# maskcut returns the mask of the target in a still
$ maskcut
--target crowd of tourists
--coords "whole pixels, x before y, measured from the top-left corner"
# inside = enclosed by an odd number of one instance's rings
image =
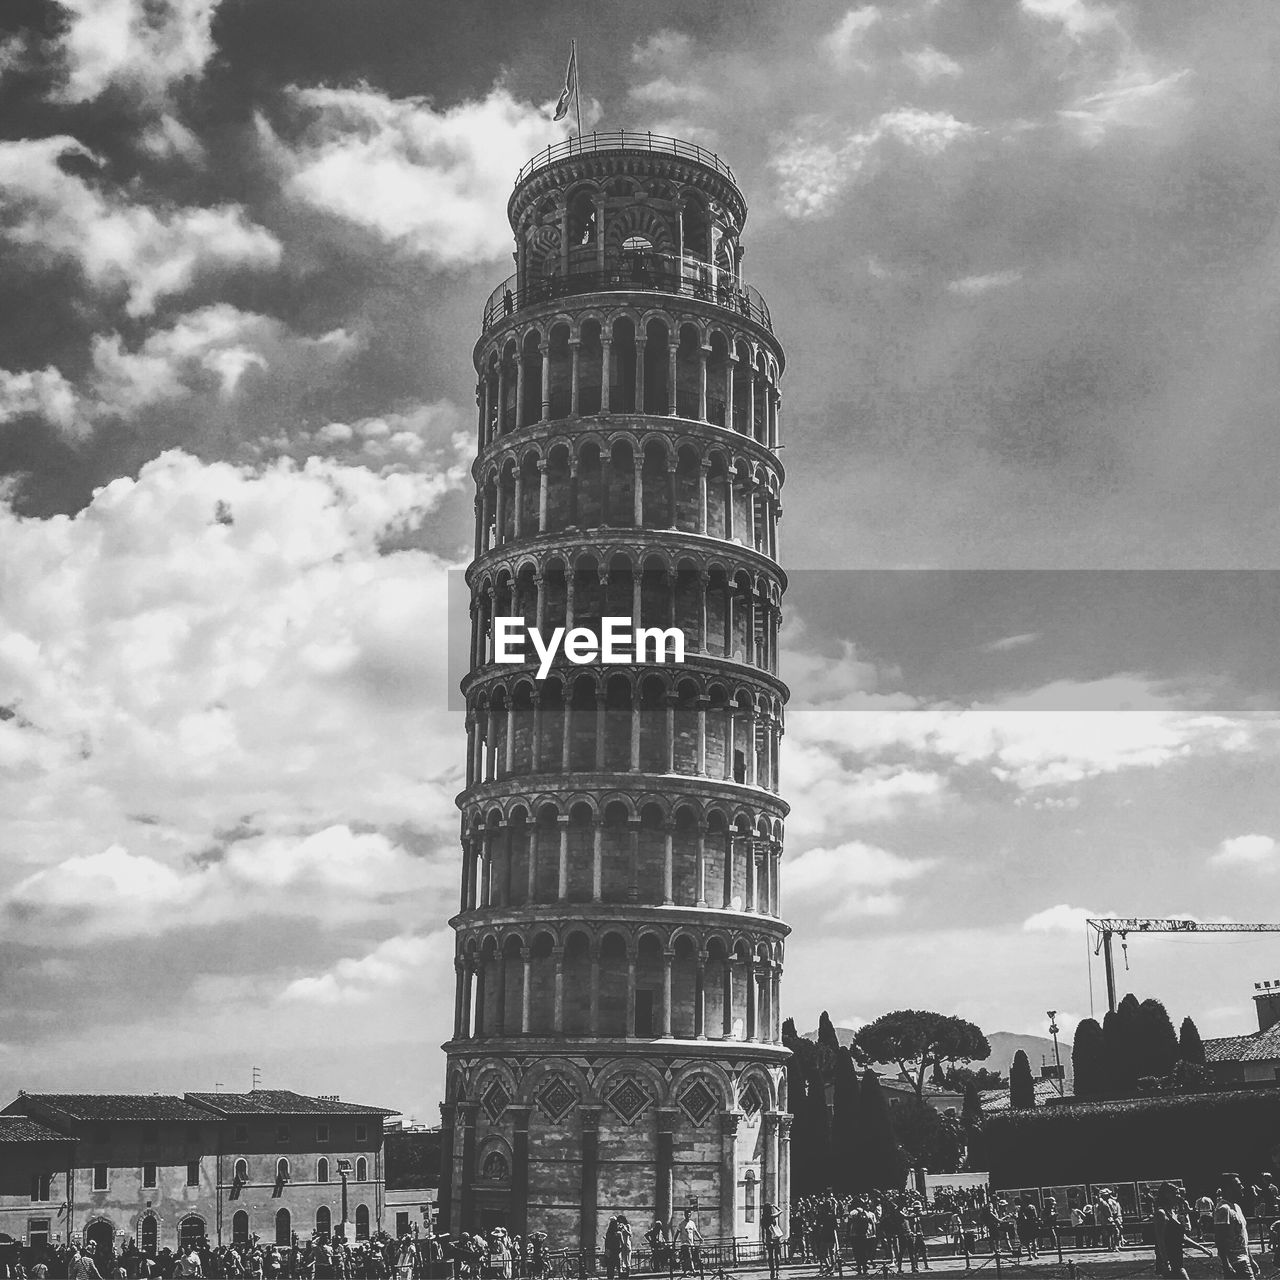
[[[1092,1248],[1114,1252],[1124,1248],[1125,1215],[1114,1189],[1101,1187],[1093,1198],[1063,1210],[1054,1196],[993,1192],[980,1187],[942,1189],[930,1201],[913,1191],[801,1197],[792,1204],[788,1253],[792,1259],[814,1264],[821,1275],[843,1272],[846,1262],[862,1276],[874,1269],[930,1270],[928,1241],[941,1239],[950,1253],[968,1255],[980,1251],[1031,1260],[1061,1247]],[[1224,1277],[1257,1277],[1254,1244],[1280,1265],[1280,1187],[1268,1173],[1249,1185],[1234,1174],[1224,1174],[1216,1188],[1190,1200],[1180,1185],[1166,1181],[1149,1193],[1129,1227],[1140,1230],[1142,1242],[1154,1248],[1157,1275],[1186,1278],[1185,1253],[1194,1248],[1218,1260]],[[1257,1235],[1251,1242],[1250,1221]]]
[[[165,1247],[154,1253],[144,1252],[130,1239],[118,1250],[108,1243],[60,1243],[25,1249],[0,1274],[8,1273],[12,1280],[393,1280],[412,1280],[417,1253],[411,1236],[397,1241],[381,1232],[367,1241],[350,1243],[323,1235],[288,1246],[274,1246],[257,1240],[214,1247],[205,1238],[173,1249]]]
[[[1126,1224],[1120,1201],[1110,1188],[1100,1188],[1092,1199],[1062,1210],[1051,1193],[1039,1197],[974,1188],[941,1188],[930,1201],[915,1191],[873,1191],[859,1195],[808,1195],[791,1203],[789,1239],[783,1240],[781,1211],[771,1203],[762,1204],[759,1219],[761,1254],[772,1280],[778,1280],[783,1262],[813,1265],[821,1275],[842,1274],[847,1266],[861,1276],[876,1271],[930,1270],[929,1240],[956,1255],[987,1252],[1032,1259],[1061,1247],[1122,1249]],[[206,1239],[149,1255],[128,1241],[119,1252],[106,1244],[54,1244],[24,1249],[0,1236],[0,1280],[516,1280],[545,1280],[553,1270],[546,1232],[532,1231],[523,1239],[498,1226],[486,1234],[462,1232],[455,1237],[416,1232],[395,1239],[383,1233],[354,1244],[322,1234],[286,1247],[253,1241],[213,1247]],[[1268,1173],[1248,1185],[1234,1174],[1223,1174],[1216,1187],[1193,1196],[1171,1181],[1148,1190],[1127,1226],[1154,1249],[1157,1276],[1186,1280],[1186,1252],[1196,1249],[1218,1261],[1223,1277],[1256,1278],[1259,1271],[1254,1248],[1265,1250],[1280,1265],[1280,1187]],[[607,1280],[619,1280],[637,1270],[702,1276],[704,1240],[691,1209],[666,1222],[658,1218],[636,1239],[625,1213],[607,1219],[598,1258]]]

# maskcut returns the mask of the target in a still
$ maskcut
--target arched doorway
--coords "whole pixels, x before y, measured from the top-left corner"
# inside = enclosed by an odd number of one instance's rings
[[[85,1229],[84,1236],[85,1241],[96,1255],[101,1257],[110,1251],[114,1239],[115,1229],[109,1220],[99,1218],[88,1224]]]
[[[141,1220],[139,1232],[139,1247],[144,1254],[153,1257],[157,1254],[158,1236],[157,1220],[154,1214],[147,1213]]]
[[[279,1246],[290,1246],[292,1242],[291,1221],[291,1216],[288,1209],[282,1208],[275,1215],[275,1244]]]
[[[362,1203],[355,1208],[355,1237],[357,1241],[367,1241],[370,1237],[370,1211],[368,1205]]]
[[[247,1244],[249,1240],[249,1214],[243,1210],[239,1210],[233,1215],[232,1224],[232,1239],[234,1244]]]
[[[316,1210],[315,1223],[315,1234],[318,1239],[329,1239],[331,1232],[331,1210],[326,1206],[321,1206]]]

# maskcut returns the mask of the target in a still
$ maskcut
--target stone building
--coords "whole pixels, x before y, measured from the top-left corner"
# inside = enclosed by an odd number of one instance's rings
[[[0,1115],[0,1232],[14,1240],[37,1245],[56,1242],[63,1237],[65,1226],[64,1206],[71,1197],[76,1140],[43,1123],[23,1115]]]
[[[782,353],[762,297],[741,278],[744,197],[723,160],[691,144],[644,134],[596,134],[548,148],[521,170],[508,206],[518,271],[488,299],[475,352],[479,414],[470,674],[466,678],[468,787],[460,797],[463,867],[456,945],[456,1018],[446,1066],[440,1220],[454,1231],[504,1223],[517,1233],[542,1228],[560,1243],[599,1241],[608,1217],[622,1211],[637,1225],[693,1205],[705,1236],[756,1235],[762,1201],[787,1202],[789,1156],[778,997],[786,927],[779,912],[784,803],[777,791],[785,689],[776,672],[782,589],[777,540],[783,470],[777,455]],[[684,664],[557,665],[540,681],[534,667],[495,663],[494,618],[518,616],[547,636],[555,627],[600,629],[605,616],[685,633]]]
[[[21,1094],[0,1113],[0,1229],[25,1243],[83,1241],[121,1246],[130,1239],[146,1253],[206,1237],[216,1244],[247,1240],[253,1235],[280,1244],[336,1230],[342,1222],[342,1180],[338,1162],[347,1161],[348,1237],[366,1237],[383,1224],[383,1119],[393,1111],[278,1090],[255,1090],[246,1094]]]

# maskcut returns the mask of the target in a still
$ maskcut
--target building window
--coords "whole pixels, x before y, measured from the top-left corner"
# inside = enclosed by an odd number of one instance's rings
[[[756,1222],[756,1200],[757,1184],[754,1172],[748,1171],[745,1181],[745,1221],[749,1223]]]
[[[200,1183],[200,1162],[198,1159],[187,1163],[186,1184],[189,1187],[197,1187]]]
[[[358,1123],[355,1127],[355,1142],[363,1142],[367,1141],[367,1125]]]
[[[315,1233],[318,1238],[328,1239],[331,1229],[331,1212],[327,1206],[321,1206],[316,1210],[315,1223]]]
[[[184,1253],[193,1247],[197,1247],[205,1241],[207,1234],[206,1225],[204,1219],[197,1215],[190,1215],[182,1219],[179,1228],[179,1246]]]
[[[398,1240],[411,1232],[410,1219],[410,1213],[401,1211],[396,1213],[396,1236]]]
[[[275,1244],[279,1246],[288,1246],[292,1244],[291,1217],[289,1210],[283,1208],[277,1211],[275,1218]]]
[[[316,1126],[316,1141],[321,1144],[328,1144],[330,1140],[330,1126],[326,1124]]]
[[[27,1245],[33,1249],[44,1249],[50,1244],[51,1218],[30,1218],[27,1223]]]
[[[368,1163],[366,1158],[360,1156],[355,1163],[355,1180],[358,1182],[363,1182],[368,1180]]]
[[[318,1161],[317,1166],[316,1181],[322,1183],[327,1183],[329,1180],[329,1163],[327,1158],[321,1157]]]
[[[249,1214],[243,1210],[239,1210],[233,1215],[232,1224],[232,1236],[233,1244],[243,1245],[248,1243],[250,1235],[249,1228]]]
[[[247,1143],[248,1139],[248,1125],[239,1124],[234,1126],[233,1139],[237,1144]]]
[[[46,1172],[32,1175],[30,1201],[35,1202],[48,1202],[51,1198],[51,1175]]]
[[[248,1162],[244,1159],[237,1159],[233,1168],[233,1182],[244,1184],[248,1182]]]
[[[277,1124],[275,1132],[275,1139],[277,1143],[287,1143],[291,1140],[290,1127],[286,1124]]]
[[[363,1203],[356,1207],[355,1214],[355,1236],[358,1241],[368,1240],[370,1236],[370,1214],[369,1207]]]
[[[157,1184],[157,1165],[154,1163],[144,1163],[142,1171],[142,1184],[144,1188],[155,1188]]]
[[[108,1184],[108,1166],[105,1164],[95,1164],[92,1168],[92,1178],[93,1176],[92,1189],[95,1191],[106,1191]]]
[[[288,1159],[284,1157],[278,1158],[276,1169],[276,1181],[279,1183],[288,1182],[290,1175],[290,1168]]]

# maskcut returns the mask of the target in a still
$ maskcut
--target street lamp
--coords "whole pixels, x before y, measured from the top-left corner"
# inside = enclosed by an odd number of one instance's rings
[[[345,1242],[347,1235],[348,1201],[348,1178],[352,1171],[352,1164],[350,1160],[341,1158],[337,1162],[337,1168],[341,1181],[341,1213],[340,1238]]]
[[[1059,1095],[1063,1097],[1065,1093],[1065,1085],[1060,1058],[1058,1039],[1059,1028],[1056,1022],[1056,1011],[1051,1010],[1046,1012],[1050,1022],[1049,1029],[1054,1042],[1056,1078]]]

